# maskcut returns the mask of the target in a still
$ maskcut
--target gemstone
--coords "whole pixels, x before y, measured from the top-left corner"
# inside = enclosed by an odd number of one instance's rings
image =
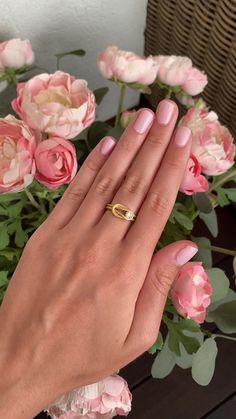
[[[129,220],[133,219],[133,212],[131,211],[126,211],[125,213],[125,217]]]

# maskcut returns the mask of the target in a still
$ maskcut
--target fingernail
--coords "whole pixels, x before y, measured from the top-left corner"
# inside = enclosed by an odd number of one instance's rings
[[[100,149],[102,154],[105,155],[109,154],[110,152],[113,148],[116,143],[114,139],[112,137],[106,136],[108,137],[104,137],[101,144],[101,149]]]
[[[161,101],[157,109],[157,115],[156,113],[157,118],[157,122],[162,125],[166,125],[169,124],[174,113],[175,105],[171,101],[167,100],[162,100],[164,101]]]
[[[181,126],[183,127],[179,127],[176,131],[175,138],[174,137],[175,144],[179,147],[184,147],[187,143],[189,140],[191,136],[191,132],[190,128],[189,128],[185,126]]]
[[[151,124],[153,120],[153,113],[150,111],[146,109],[145,109],[140,112],[139,112],[136,120],[133,126],[133,127],[137,133],[141,134],[145,133]]]
[[[193,246],[189,245],[179,251],[176,256],[176,262],[178,266],[181,266],[188,262],[198,251],[198,248]]]

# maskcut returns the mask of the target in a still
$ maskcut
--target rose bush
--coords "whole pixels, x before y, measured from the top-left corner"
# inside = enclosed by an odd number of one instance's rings
[[[125,380],[121,377],[117,375],[113,375],[97,383],[82,387],[66,395],[64,395],[52,405],[47,408],[48,412],[53,419],[59,418],[60,419],[83,419],[81,418],[94,419],[99,418],[110,419],[117,415],[127,416],[131,409],[131,403],[132,397]]]
[[[50,189],[56,189],[61,185],[70,183],[74,177],[76,173],[77,169],[77,161],[75,149],[74,145],[70,142],[66,140],[59,137],[50,137],[50,138],[41,142],[37,147],[35,153],[36,171],[35,178],[41,183]]]
[[[214,112],[208,112],[203,109],[190,108],[181,121],[180,125],[188,126],[192,132],[192,152],[201,164],[202,172],[208,175],[219,175],[227,171],[234,163],[236,148],[229,130],[220,123],[217,116]]]
[[[34,153],[36,145],[36,139],[34,134],[30,128],[22,121],[18,120],[13,116],[9,115],[6,117],[0,119],[0,193],[13,192],[18,192],[26,188],[33,180],[35,172],[35,166]]]
[[[158,66],[157,62],[150,56],[146,58],[138,55],[132,52],[120,50],[115,46],[108,46],[105,50],[100,52],[97,57],[97,62],[98,68],[102,76],[107,79],[115,79],[123,82],[130,83],[139,83],[145,85],[149,85],[153,83],[156,77]]]
[[[95,97],[93,93],[88,87],[86,81],[81,79],[76,79],[69,74],[57,70],[54,74],[41,74],[34,77],[25,83],[19,83],[17,87],[17,97],[12,102],[12,106],[14,110],[31,128],[39,130],[46,133],[62,137],[68,139],[72,139],[79,134],[93,122],[95,118]]]
[[[211,298],[212,288],[208,276],[200,263],[190,262],[185,265],[180,271],[172,286],[171,293],[172,302],[179,313],[183,316],[193,320],[198,323],[203,323],[206,316],[206,309],[209,305],[211,301],[210,296]]]

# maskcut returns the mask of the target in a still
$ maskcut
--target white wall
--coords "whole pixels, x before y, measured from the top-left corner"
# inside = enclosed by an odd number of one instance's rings
[[[15,37],[26,38],[31,40],[36,56],[37,64],[47,68],[51,73],[56,69],[56,62],[52,54],[83,48],[88,52],[84,58],[70,57],[65,57],[61,64],[61,69],[75,75],[88,80],[89,85],[92,89],[109,84],[111,90],[98,111],[99,118],[105,119],[115,114],[117,103],[117,92],[110,82],[106,82],[98,73],[96,67],[96,53],[108,45],[117,45],[121,48],[141,53],[143,52],[143,35],[145,24],[147,0],[68,0],[64,1],[56,0],[1,0],[0,37],[0,41]],[[126,101],[126,106],[129,107],[137,103],[137,93],[130,91]]]

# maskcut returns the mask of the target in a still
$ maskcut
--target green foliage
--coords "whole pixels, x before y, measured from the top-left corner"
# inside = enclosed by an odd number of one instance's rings
[[[203,344],[196,353],[193,357],[192,372],[192,377],[199,385],[205,386],[209,384],[213,376],[215,368],[215,362],[218,350],[215,340],[212,338],[207,338]]]
[[[199,217],[205,224],[208,228],[213,237],[217,237],[218,235],[218,224],[217,215],[215,209],[211,209],[213,210],[209,213],[205,213],[201,212],[199,213]]]
[[[7,290],[8,282],[9,282],[8,279],[8,271],[0,271],[0,301],[1,303],[3,298],[6,288]]]
[[[212,204],[206,192],[201,192],[193,195],[193,200],[197,207],[202,213],[209,214],[212,210],[213,209]]]
[[[230,204],[230,202],[236,202],[236,188],[226,188],[221,187],[217,188],[217,203],[222,207],[223,207]]]
[[[197,351],[200,345],[197,337],[189,336],[184,332],[189,331],[196,333],[200,331],[199,325],[192,320],[188,319],[182,319],[176,322],[166,317],[164,319],[169,331],[169,349],[173,352],[178,356],[182,355],[181,354],[180,347],[181,342],[187,353],[191,354]]]
[[[163,343],[163,338],[161,333],[159,330],[158,336],[156,341],[149,350],[149,353],[152,354],[156,353],[158,351],[156,350],[161,350],[163,346],[164,342]]]
[[[108,133],[111,129],[112,127],[108,124],[104,122],[98,121],[96,121],[89,127],[87,141],[89,146],[91,150],[97,145],[104,136],[108,135]]]
[[[93,94],[94,93],[97,106],[98,105],[100,105],[103,99],[107,93],[108,93],[109,89],[108,87],[101,87],[103,88],[99,88],[95,90],[94,90]]]
[[[164,378],[170,374],[173,369],[175,365],[175,358],[173,353],[169,348],[169,336],[168,334],[164,344],[164,345],[161,351],[157,356],[152,366],[151,373],[154,379],[155,378],[160,378],[158,379]]]
[[[82,57],[80,56],[84,56],[86,55],[86,51],[82,49],[77,49],[79,50],[75,50],[64,53],[55,54],[55,57],[56,55],[57,59],[60,59],[66,56],[71,55],[78,56]]]
[[[194,353],[190,354],[186,351],[182,343],[180,341],[180,354],[179,356],[175,354],[175,361],[178,366],[183,369],[186,369],[191,367],[192,366]],[[200,329],[199,328],[199,332],[193,332],[189,330],[185,330],[185,335],[186,335],[193,338],[198,340],[200,346],[203,344],[204,336]]]
[[[236,300],[233,300],[220,305],[214,310],[210,312],[210,318],[217,326],[223,333],[232,334],[232,333],[236,333]]]
[[[198,253],[194,256],[193,260],[196,261],[202,262],[205,269],[208,269],[212,267],[212,254],[210,249],[211,243],[209,239],[205,237],[197,237],[191,236],[191,238],[199,247]]]
[[[229,280],[225,274],[221,269],[216,268],[212,268],[212,269],[207,270],[207,274],[210,280],[212,287],[211,303],[214,303],[221,300],[226,297],[227,294],[229,289],[230,284]]]

